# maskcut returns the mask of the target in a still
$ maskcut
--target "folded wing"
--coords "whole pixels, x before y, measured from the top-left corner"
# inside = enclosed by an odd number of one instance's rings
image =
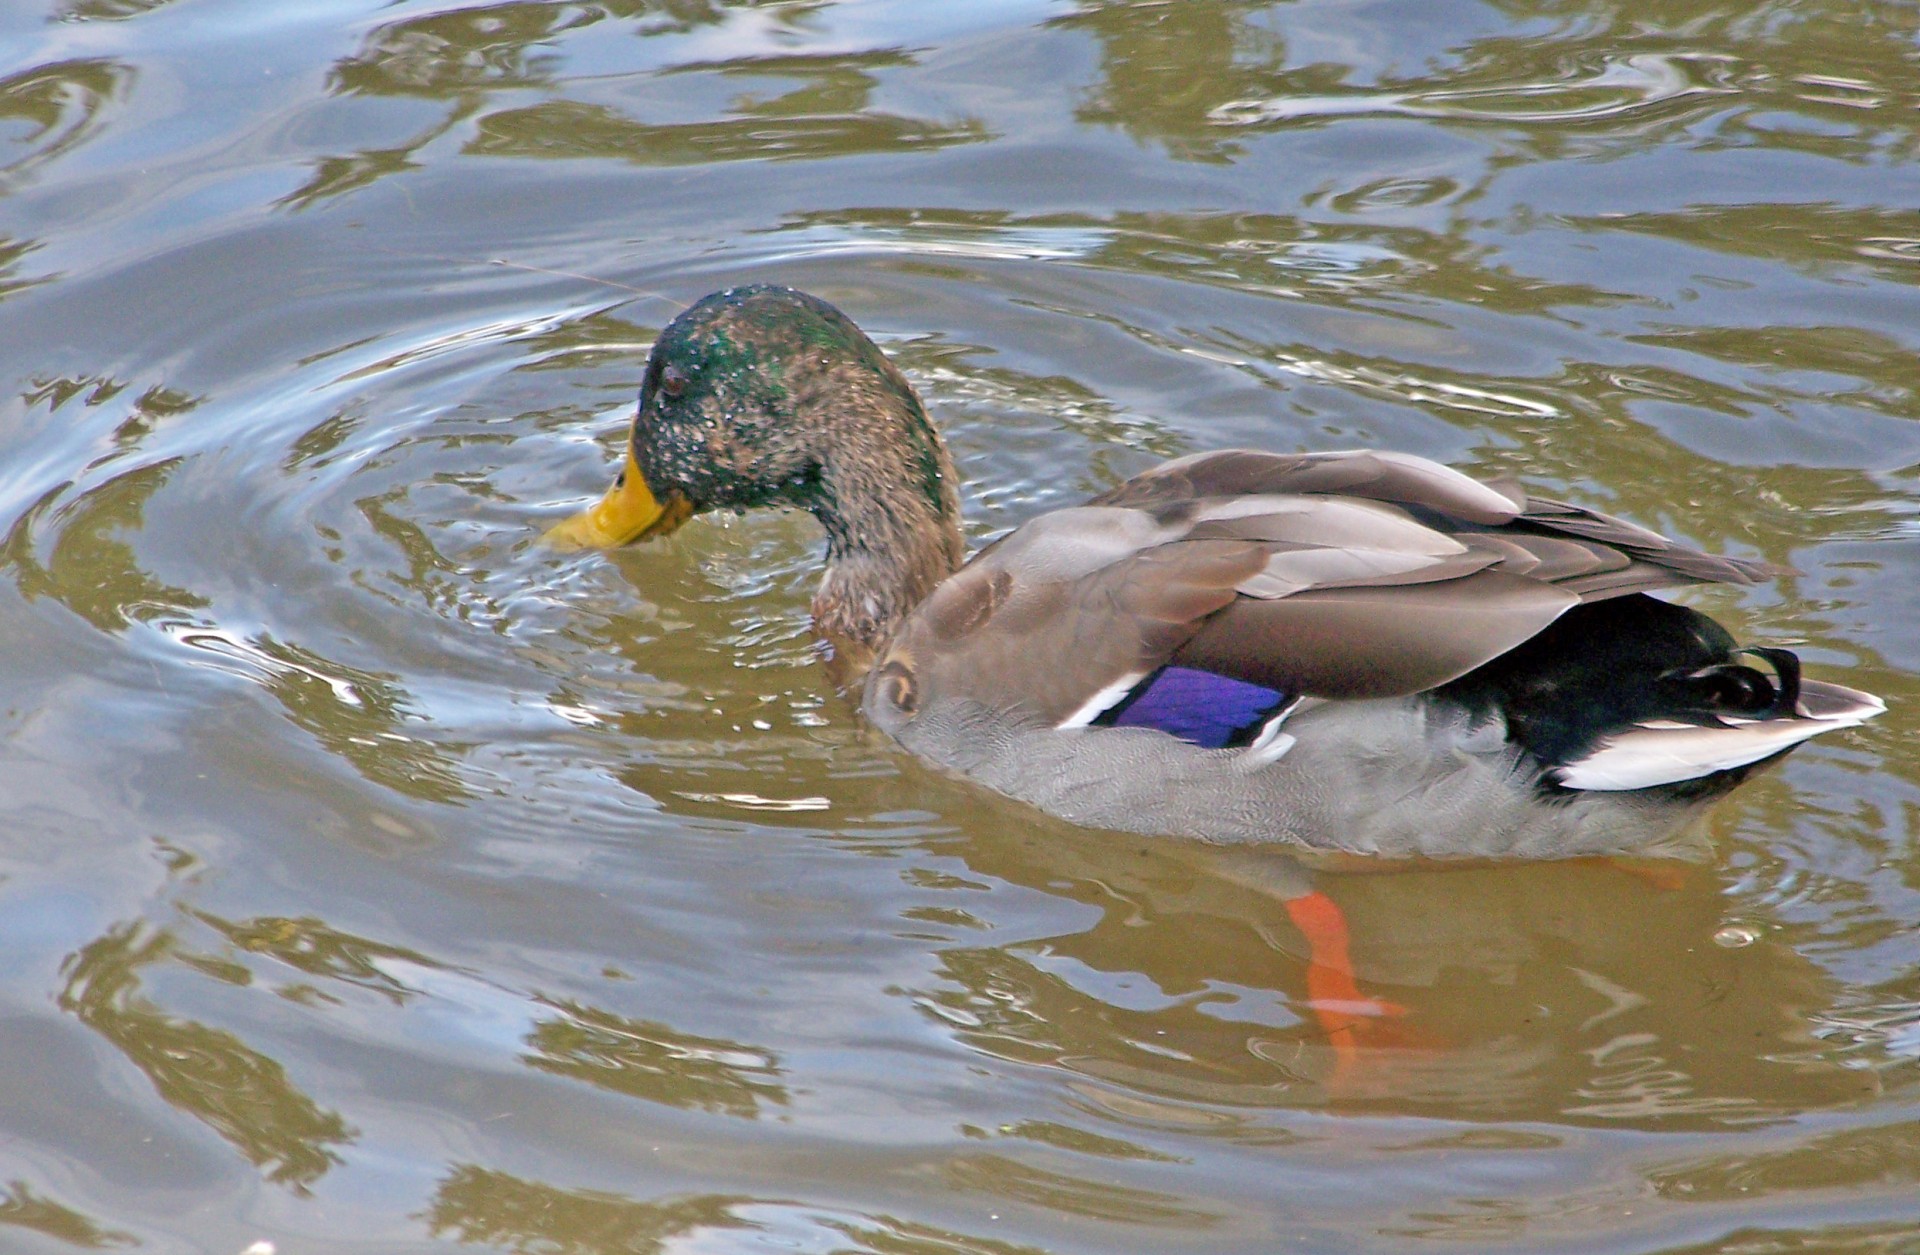
[[[1573,606],[1638,591],[1706,581],[1752,584],[1774,572],[1764,564],[1703,554],[1622,520],[1576,506],[1535,498],[1513,483],[1484,483],[1421,457],[1372,451],[1289,455],[1230,449],[1167,462],[1076,508],[1049,513],[1007,534],[942,585],[897,633],[876,670],[876,690],[904,715],[947,701],[974,701],[1038,725],[1081,726],[1122,705],[1164,667],[1219,675],[1292,699],[1402,697],[1444,685],[1533,638]]]

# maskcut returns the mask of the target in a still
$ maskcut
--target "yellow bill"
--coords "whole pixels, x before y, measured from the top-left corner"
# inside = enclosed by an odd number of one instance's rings
[[[677,527],[693,514],[692,504],[679,492],[669,492],[664,503],[655,498],[636,463],[629,444],[624,474],[596,505],[551,527],[542,537],[543,542],[557,549],[616,548],[653,535],[664,535]]]

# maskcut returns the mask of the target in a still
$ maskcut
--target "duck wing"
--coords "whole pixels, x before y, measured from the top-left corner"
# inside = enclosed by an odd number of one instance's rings
[[[1156,701],[1176,700],[1238,720],[1296,699],[1396,697],[1438,688],[1525,643],[1581,602],[1706,579],[1750,584],[1771,571],[1760,564],[1704,555],[1629,523],[1584,508],[1531,497],[1512,483],[1486,483],[1415,456],[1371,451],[1291,455],[1229,449],[1166,462],[1079,507],[1041,515],[985,549],[911,614],[884,651],[869,682],[869,711],[884,725],[957,701],[977,705],[1028,726],[1072,727],[1112,719],[1117,708],[1156,687]],[[1142,686],[1159,672],[1179,683]]]

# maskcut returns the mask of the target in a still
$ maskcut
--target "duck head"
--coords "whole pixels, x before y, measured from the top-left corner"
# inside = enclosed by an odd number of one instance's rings
[[[813,608],[824,632],[873,643],[962,559],[956,474],[944,444],[905,377],[849,318],[824,301],[792,289],[754,285],[713,294],[687,309],[663,330],[648,361],[622,472],[600,503],[549,530],[545,539],[561,548],[612,548],[669,532],[700,511],[774,505],[807,510],[826,531],[828,572]]]

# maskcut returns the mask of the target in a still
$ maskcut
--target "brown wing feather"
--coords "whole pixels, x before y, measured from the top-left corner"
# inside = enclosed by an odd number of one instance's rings
[[[1295,692],[1333,698],[1397,697],[1442,685],[1524,643],[1578,602],[1698,581],[1752,583],[1773,571],[1761,563],[1706,555],[1604,513],[1533,497],[1508,481],[1490,485],[1409,455],[1369,452],[1289,455],[1230,450],[1169,461],[1077,508],[1042,516],[985,549],[902,625],[881,662],[890,684],[922,703],[950,696],[1053,725],[1086,712],[1161,664],[1189,665]]]
[[[1604,513],[1550,499],[1529,497],[1518,521],[1524,527],[1571,536],[1616,550],[1638,561],[1672,572],[1665,586],[1702,582],[1717,582],[1750,585],[1760,583],[1786,573],[1783,569],[1760,561],[1706,554],[1686,547],[1659,534]]]
[[[1208,497],[1230,497],[1255,494],[1322,494],[1348,496],[1421,507],[1467,522],[1501,524],[1516,517],[1526,498],[1509,484],[1488,484],[1422,458],[1382,451],[1354,451],[1289,455],[1234,448],[1195,455],[1162,464],[1093,499],[1089,504],[1147,508]]]
[[[1559,537],[1505,532],[1460,533],[1459,538],[1472,549],[1502,554],[1501,570],[1546,582],[1555,583],[1585,575],[1625,568],[1632,561],[1624,553],[1606,546]]]
[[[1170,661],[1299,693],[1334,698],[1399,697],[1433,688],[1477,668],[1535,636],[1579,600],[1555,586],[1489,569],[1448,581],[1310,591],[1277,601],[1242,599],[1216,613],[1172,655]]]
[[[1038,539],[1016,535],[984,552],[944,584],[897,631],[876,670],[900,677],[918,706],[957,696],[1043,724],[1058,724],[1124,676],[1139,678],[1161,664],[1198,626],[1239,597],[1236,586],[1259,570],[1267,555],[1258,545],[1223,541],[1149,540],[1088,570],[1063,562],[1062,548],[1112,549],[1117,511],[1067,510],[1045,516]]]
[[[1599,581],[1599,596],[1700,582],[1761,583],[1785,572],[1764,562],[1701,553],[1635,524],[1589,508],[1529,494],[1513,480],[1481,481],[1412,455],[1374,451],[1284,455],[1251,450],[1224,450],[1177,459],[1152,469],[1094,499],[1096,503],[1132,506],[1171,515],[1201,498],[1255,494],[1329,494],[1412,508],[1425,521],[1451,534],[1482,531],[1531,548],[1535,540],[1589,542],[1586,552],[1599,560],[1595,570],[1616,569],[1630,559],[1668,573],[1642,572],[1629,588],[1621,581]],[[1550,564],[1587,561],[1562,548]],[[1551,570],[1534,576],[1552,581],[1568,577]],[[1523,575],[1520,562],[1502,566]]]

